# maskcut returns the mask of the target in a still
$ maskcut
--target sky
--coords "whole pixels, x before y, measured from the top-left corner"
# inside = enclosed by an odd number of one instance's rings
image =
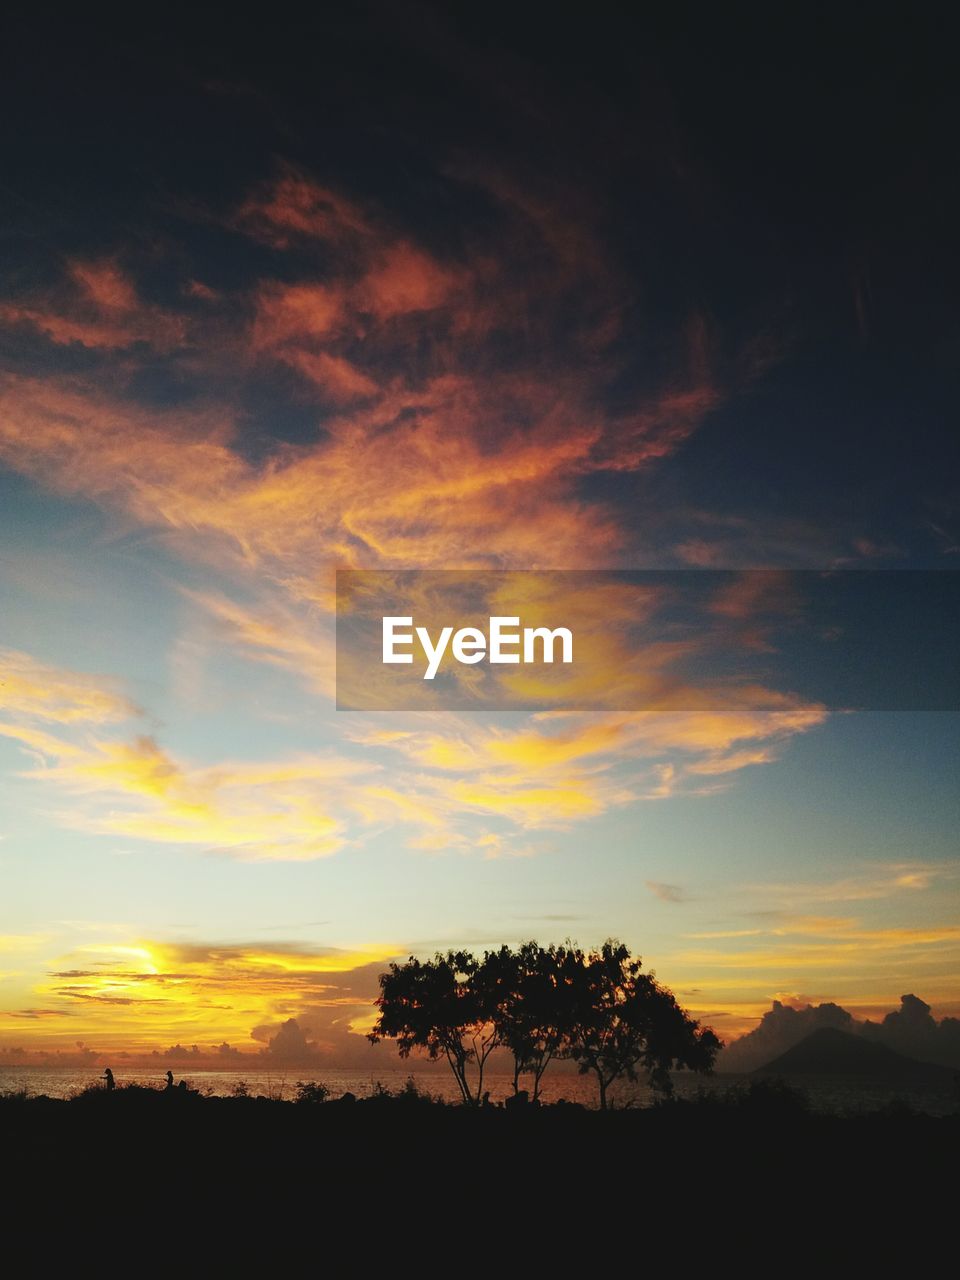
[[[883,1015],[913,991],[940,1017],[960,1013],[957,710],[846,712],[775,676],[779,651],[749,570],[956,571],[960,539],[954,418],[957,391],[955,94],[943,15],[930,10],[862,32],[855,14],[685,8],[629,18],[611,5],[583,15],[497,4],[454,16],[438,5],[367,5],[289,20],[236,16],[138,28],[136,15],[45,23],[21,10],[6,20],[0,132],[0,1060],[66,1062],[194,1045],[214,1063],[264,1051],[366,1064],[378,975],[390,961],[454,947],[621,937],[695,1015],[728,1040],[754,1028],[770,1005],[835,1001],[861,1017]],[[737,570],[715,612],[737,623],[746,663],[764,657],[763,697],[643,713],[633,704],[589,711],[336,710],[336,570]],[[923,621],[904,613],[904,668]],[[949,654],[954,631],[921,638]]]

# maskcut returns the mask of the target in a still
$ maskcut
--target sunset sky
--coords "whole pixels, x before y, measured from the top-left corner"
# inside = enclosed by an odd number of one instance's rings
[[[763,15],[627,19],[601,7],[588,19],[494,4],[454,20],[432,5],[395,4],[264,28],[263,17],[144,31],[12,18],[4,40],[0,294],[0,1062],[198,1046],[215,1061],[264,1050],[365,1064],[377,976],[390,960],[453,947],[622,937],[692,1013],[728,1039],[751,1028],[771,1002],[835,1002],[874,1018],[914,991],[940,1016],[960,1013],[958,712],[839,712],[769,675],[777,650],[756,639],[767,603],[745,584],[718,607],[765,659],[764,695],[748,705],[642,712],[336,711],[336,569],[766,569],[957,570],[960,540],[955,413],[960,336],[956,316],[955,79],[934,13],[863,36],[854,13],[765,29]]]

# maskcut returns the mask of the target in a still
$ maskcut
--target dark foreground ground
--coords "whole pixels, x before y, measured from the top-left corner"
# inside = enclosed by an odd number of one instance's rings
[[[307,1089],[299,1102],[250,1097],[211,1097],[175,1089],[166,1092],[134,1086],[90,1090],[67,1100],[13,1094],[0,1098],[0,1134],[6,1170],[28,1194],[74,1174],[109,1198],[145,1177],[152,1188],[220,1185],[225,1179],[246,1193],[291,1191],[312,1182],[390,1183],[398,1190],[429,1187],[431,1195],[453,1194],[456,1180],[483,1178],[492,1188],[525,1184],[530,1191],[576,1186],[585,1193],[605,1180],[626,1177],[639,1186],[679,1186],[687,1194],[724,1196],[735,1186],[766,1190],[801,1186],[810,1205],[856,1189],[934,1190],[955,1177],[960,1146],[960,1112],[942,1118],[916,1114],[898,1103],[864,1116],[826,1115],[810,1111],[802,1094],[776,1081],[759,1081],[750,1088],[603,1114],[572,1104],[474,1109],[440,1103],[411,1089],[364,1099],[328,1098]]]
[[[760,1082],[743,1092],[602,1114],[572,1104],[471,1110],[407,1094],[300,1102],[124,1088],[91,1091],[72,1099],[0,1097],[1,1227],[8,1248],[22,1243],[26,1261],[12,1274],[44,1280],[66,1267],[93,1275],[137,1276],[170,1269],[187,1280],[307,1271],[349,1280],[399,1276],[575,1277],[656,1271],[677,1280],[705,1280],[732,1267],[749,1280],[788,1276],[937,1275],[956,1209],[960,1114],[937,1118],[894,1105],[874,1114],[848,1117],[811,1113],[801,1096],[773,1082]]]
[[[802,1096],[772,1080],[733,1093],[603,1114],[574,1105],[473,1109],[437,1103],[410,1091],[361,1099],[282,1101],[129,1087],[88,1092],[70,1100],[10,1095],[0,1098],[0,1146],[4,1179],[0,1215],[6,1247],[21,1243],[26,1261],[13,1274],[45,1279],[65,1267],[95,1275],[138,1276],[168,1269],[189,1278],[306,1272],[348,1278],[494,1273],[498,1278],[661,1272],[676,1280],[706,1280],[731,1268],[751,1280],[785,1276],[937,1275],[955,1212],[960,1114],[936,1118],[895,1105],[874,1114],[848,1117],[810,1112]]]

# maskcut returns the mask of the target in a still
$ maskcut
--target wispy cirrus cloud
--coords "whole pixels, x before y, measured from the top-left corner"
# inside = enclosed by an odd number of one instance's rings
[[[745,945],[741,948],[723,951],[718,949],[681,951],[671,957],[672,962],[719,970],[732,969],[798,974],[810,969],[829,969],[836,978],[844,970],[882,967],[894,963],[915,949],[927,949],[938,953],[935,958],[938,965],[942,963],[945,950],[952,956],[960,956],[960,928],[950,923],[913,928],[877,928],[836,926],[831,930],[805,930],[801,927],[785,931],[777,936],[792,935],[795,940],[774,947]],[[812,942],[801,941],[805,933],[831,934],[828,940]]]
[[[62,823],[76,828],[173,845],[191,845],[220,850],[244,858],[296,860],[330,855],[345,844],[345,813],[334,816],[334,798],[377,770],[375,766],[337,756],[335,752],[293,755],[281,760],[258,762],[224,760],[213,766],[179,761],[150,734],[132,731],[130,721],[140,718],[139,709],[119,691],[117,682],[55,667],[16,650],[2,654],[5,721],[0,721],[0,735],[17,742],[33,763],[20,774],[72,797],[72,807],[60,815]]]
[[[21,369],[3,376],[0,461],[55,493],[88,500],[159,540],[207,582],[183,591],[237,653],[290,672],[323,699],[331,692],[330,614],[335,566],[606,566],[634,555],[633,533],[614,503],[582,487],[588,478],[649,467],[678,450],[722,395],[709,328],[696,313],[682,319],[667,361],[642,391],[611,393],[631,355],[621,348],[620,317],[635,302],[589,223],[589,211],[556,190],[531,190],[490,168],[451,169],[449,178],[487,194],[491,228],[443,249],[419,239],[389,215],[286,163],[270,180],[247,192],[221,220],[222,229],[268,246],[254,273],[228,291],[203,285],[188,262],[177,264],[161,305],[120,256],[69,260],[61,285],[16,302],[36,314],[0,314],[0,322],[31,325],[50,342],[42,372]],[[412,847],[500,850],[505,831],[563,828],[635,800],[711,791],[742,768],[774,760],[780,743],[822,722],[824,710],[766,690],[753,690],[753,706],[711,705],[693,713],[527,721],[522,728],[470,730],[449,722],[398,736],[346,729],[349,751],[251,765],[193,762],[139,731],[77,743],[28,720],[15,731],[41,761],[30,775],[74,797],[68,820],[86,829],[233,852],[242,857],[319,857],[382,825],[401,824]],[[251,440],[243,396],[282,372],[295,380],[294,398],[315,424],[291,440],[267,432]],[[159,361],[178,390],[173,398],[148,394],[144,366]],[[673,652],[668,647],[632,655],[637,678],[660,673]],[[95,372],[57,361],[57,354],[77,343],[100,354]],[[570,596],[566,603],[583,623],[594,604]]]
[[[696,773],[697,755],[717,759],[746,738],[780,738],[812,728],[823,721],[823,708],[806,706],[797,700],[772,696],[772,706],[760,708],[750,702],[741,712],[725,706],[710,714],[695,712],[637,714],[537,713],[519,729],[485,726],[468,732],[464,721],[445,727],[412,728],[399,730],[381,727],[358,728],[351,733],[355,741],[389,747],[426,766],[446,770],[520,769],[532,765],[562,768],[593,761],[601,766],[605,757],[648,757],[673,751],[690,753]],[[751,755],[742,765],[755,762]]]
[[[118,682],[69,670],[44,662],[25,652],[2,647],[0,651],[0,711],[8,715],[39,720],[47,724],[102,724],[124,720],[137,713],[138,709],[120,690]]]
[[[227,296],[206,288],[198,314],[195,278],[184,270],[180,306],[147,302],[116,259],[69,263],[61,292],[20,301],[0,322],[33,324],[55,345],[126,350],[106,395],[100,375],[56,375],[57,359],[46,359],[42,378],[9,377],[4,381],[0,459],[59,492],[88,497],[153,529],[175,531],[192,557],[211,539],[233,548],[240,560],[310,599],[329,565],[368,564],[571,566],[608,563],[628,549],[616,512],[578,493],[584,475],[646,466],[676,450],[719,399],[707,341],[696,325],[679,339],[677,368],[629,404],[604,396],[623,362],[608,318],[617,312],[618,273],[601,267],[602,249],[567,217],[561,234],[548,204],[503,191],[490,175],[468,179],[489,186],[515,233],[441,254],[393,225],[384,210],[361,210],[357,203],[286,164],[272,181],[249,195],[227,221],[233,229],[268,242],[281,257],[296,250],[296,270],[261,275]],[[280,366],[297,371],[300,399],[316,404],[316,441],[247,450],[236,392]],[[138,384],[137,342],[166,358],[181,388],[175,408],[161,408]],[[518,338],[507,360],[504,343],[512,334]]]
[[[744,891],[755,900],[762,899],[772,905],[778,904],[792,913],[803,904],[868,901],[922,892],[960,882],[960,869],[941,862],[905,861],[870,864],[853,874],[826,881],[804,881],[756,883],[744,886]]]
[[[256,607],[249,607],[215,591],[184,591],[185,595],[211,619],[215,627],[218,640],[253,660],[283,669],[321,696],[331,699],[335,691],[335,649],[331,626],[327,619],[304,615],[292,609],[281,599],[264,597]]]
[[[211,408],[163,411],[108,398],[77,380],[8,378],[3,382],[0,459],[63,494],[87,497],[155,529],[172,531],[193,552],[229,551],[234,567],[262,571],[303,599],[329,599],[327,576],[334,565],[409,563],[442,567],[480,567],[493,564],[572,567],[601,563],[620,552],[624,539],[611,512],[575,502],[574,481],[586,468],[599,432],[588,423],[574,434],[548,416],[538,431],[504,439],[493,453],[479,439],[478,426],[498,415],[485,394],[458,377],[443,377],[419,392],[394,395],[371,410],[328,421],[328,438],[316,446],[284,447],[260,464],[246,460],[228,410]]]

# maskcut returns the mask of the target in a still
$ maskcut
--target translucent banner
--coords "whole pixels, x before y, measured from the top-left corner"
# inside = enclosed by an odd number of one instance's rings
[[[346,570],[337,573],[337,707],[344,710],[506,710],[529,711],[621,710],[669,713],[780,705],[787,699],[851,710],[955,710],[960,708],[957,637],[960,620],[960,573],[945,571],[494,571]]]

